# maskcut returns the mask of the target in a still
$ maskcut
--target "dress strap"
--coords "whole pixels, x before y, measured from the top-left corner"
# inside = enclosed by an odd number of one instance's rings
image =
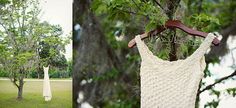
[[[213,40],[216,36],[212,33],[209,33],[207,36],[196,51],[193,53],[193,57],[196,58],[202,58],[206,52],[210,47],[210,45],[211,45]]]
[[[154,57],[153,53],[152,53],[144,42],[145,41],[142,41],[140,36],[142,35],[138,35],[135,37],[135,41],[137,45],[138,50],[142,60],[143,61],[151,59],[153,59],[152,57]],[[155,59],[159,59],[160,58],[155,58]]]
[[[149,57],[150,54],[151,56],[151,53],[147,46],[146,45],[141,39],[140,35],[138,35],[135,37],[135,41],[140,55],[142,60],[143,62],[143,60],[147,60]]]

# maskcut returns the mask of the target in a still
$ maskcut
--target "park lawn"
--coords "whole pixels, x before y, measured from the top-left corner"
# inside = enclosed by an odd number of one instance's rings
[[[72,108],[72,81],[51,81],[52,99],[50,102],[45,102],[43,97],[42,94],[43,90],[42,85],[43,87],[43,82],[41,81],[26,81],[24,85],[23,94],[23,100],[19,101],[16,100],[17,94],[17,88],[8,80],[0,80],[0,108]]]

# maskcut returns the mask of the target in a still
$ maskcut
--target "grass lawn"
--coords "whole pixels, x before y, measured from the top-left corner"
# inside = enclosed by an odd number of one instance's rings
[[[43,87],[43,82],[41,81],[26,81],[24,85],[23,94],[23,99],[22,101],[18,101],[16,100],[17,94],[17,88],[8,80],[0,80],[0,108],[72,108],[72,82],[70,81],[50,81],[52,93],[52,100],[48,102],[46,102],[44,101],[44,97],[42,96],[43,92],[42,89],[43,91],[42,85]]]

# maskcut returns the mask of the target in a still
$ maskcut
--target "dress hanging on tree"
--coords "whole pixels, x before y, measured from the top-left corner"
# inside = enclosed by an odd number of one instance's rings
[[[140,72],[141,86],[141,108],[195,108],[195,103],[197,92],[199,85],[201,79],[203,78],[204,74],[203,72],[206,66],[204,54],[210,46],[215,36],[210,32],[198,49],[189,57],[184,60],[173,61],[169,61],[163,60],[159,58],[152,53],[141,39],[139,35],[135,37],[136,44],[142,60]]]
[[[45,101],[50,101],[52,97],[50,85],[49,76],[48,74],[49,66],[47,67],[43,67],[44,71],[44,76],[43,89],[43,95],[45,99]]]

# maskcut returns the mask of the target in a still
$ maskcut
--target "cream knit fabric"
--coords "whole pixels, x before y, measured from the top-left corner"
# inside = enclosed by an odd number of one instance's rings
[[[198,49],[189,57],[183,60],[169,61],[163,60],[153,55],[153,54],[148,48],[142,40],[141,40],[139,35],[135,37],[135,40],[142,60],[141,65],[140,71],[141,83],[141,108],[195,108],[195,101],[198,87],[200,81],[204,74],[205,65],[206,67],[204,54],[211,44],[215,36],[210,32]]]

